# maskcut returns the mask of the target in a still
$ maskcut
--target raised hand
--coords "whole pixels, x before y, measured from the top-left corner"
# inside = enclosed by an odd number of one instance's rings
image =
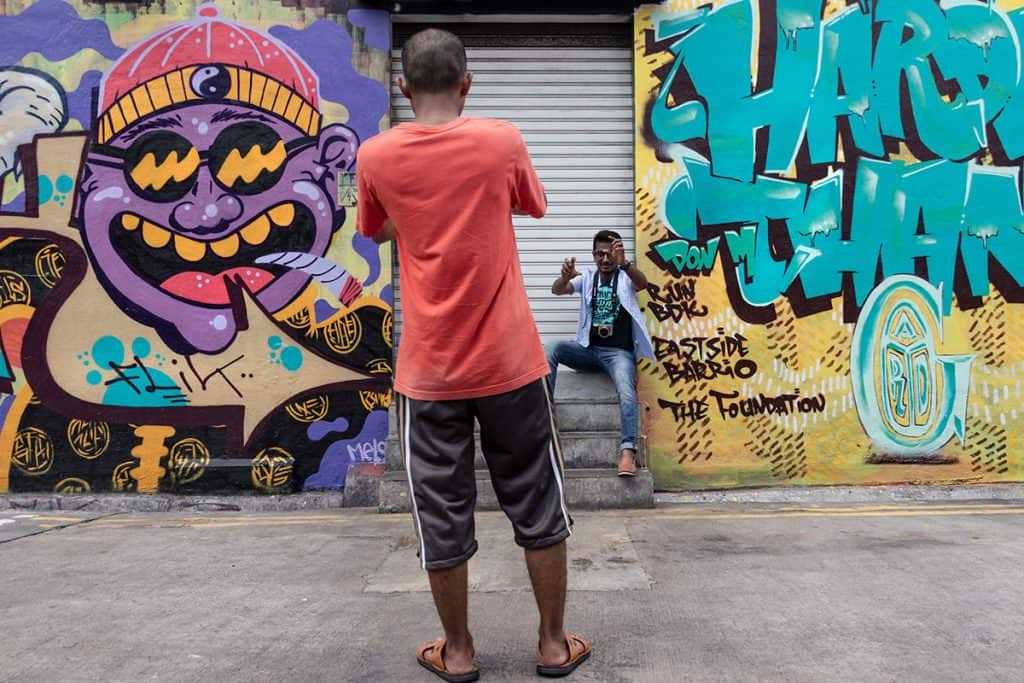
[[[627,262],[623,241],[620,239],[613,239],[612,246],[613,260],[616,266],[624,266]]]
[[[564,259],[561,269],[561,277],[565,280],[570,280],[580,274],[575,268],[576,261],[575,257]]]

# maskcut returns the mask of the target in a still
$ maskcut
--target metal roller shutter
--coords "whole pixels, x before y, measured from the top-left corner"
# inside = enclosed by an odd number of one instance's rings
[[[575,256],[579,265],[591,264],[592,233],[605,228],[622,233],[629,256],[634,254],[633,95],[632,51],[627,45],[620,47],[551,46],[547,39],[541,47],[521,46],[531,42],[527,36],[520,42],[505,34],[499,42],[520,47],[475,46],[480,40],[466,42],[469,66],[474,73],[474,86],[467,103],[466,115],[507,119],[518,125],[549,196],[549,214],[541,221],[522,216],[514,219],[523,273],[533,313],[544,342],[575,336],[578,302],[575,297],[555,297],[549,290],[564,258]],[[393,122],[400,123],[414,119],[408,102],[393,85]],[[400,332],[402,315],[401,296],[396,275],[394,293],[396,328]],[[400,50],[393,50],[393,74],[401,73]]]

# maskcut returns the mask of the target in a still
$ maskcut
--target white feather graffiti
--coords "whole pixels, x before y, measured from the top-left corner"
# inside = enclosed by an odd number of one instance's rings
[[[11,172],[17,180],[21,175],[21,163],[17,156],[18,147],[32,142],[37,135],[56,133],[63,129],[68,120],[66,98],[62,87],[51,77],[41,71],[20,67],[0,67],[0,182]]]
[[[256,264],[271,265],[277,265],[308,274],[329,291],[347,306],[362,293],[362,285],[343,268],[330,260],[302,252],[281,252],[263,256],[256,259]]]

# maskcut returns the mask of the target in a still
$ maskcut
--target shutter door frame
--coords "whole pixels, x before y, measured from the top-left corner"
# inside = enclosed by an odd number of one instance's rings
[[[549,213],[545,218],[513,217],[522,270],[535,320],[544,342],[575,338],[579,302],[577,296],[552,296],[549,285],[557,277],[563,258],[575,256],[579,268],[591,265],[592,234],[601,229],[612,229],[622,234],[628,255],[635,261],[635,207],[633,58],[631,25],[627,22],[588,24],[490,23],[444,23],[439,26],[460,35],[467,47],[469,67],[475,76],[466,115],[509,119],[521,129],[532,159],[549,195]],[[393,26],[392,72],[400,74],[400,47],[409,36],[428,25],[396,22]],[[392,126],[411,119],[409,103],[392,84]],[[396,252],[393,279],[396,340],[401,334],[402,311]]]

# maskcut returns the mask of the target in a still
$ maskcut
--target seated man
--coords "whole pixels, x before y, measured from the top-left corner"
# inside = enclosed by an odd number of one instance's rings
[[[575,268],[576,258],[564,260],[559,278],[552,284],[551,292],[557,295],[581,293],[581,301],[576,341],[558,341],[545,349],[551,370],[550,385],[553,396],[558,365],[562,364],[578,371],[590,372],[603,371],[613,380],[619,399],[621,423],[621,441],[618,474],[622,476],[635,476],[638,423],[638,405],[636,393],[636,358],[641,357],[653,358],[652,343],[635,293],[647,287],[647,278],[633,263],[626,260],[621,235],[609,230],[601,230],[594,237],[592,251],[597,268],[587,268],[582,275]]]

